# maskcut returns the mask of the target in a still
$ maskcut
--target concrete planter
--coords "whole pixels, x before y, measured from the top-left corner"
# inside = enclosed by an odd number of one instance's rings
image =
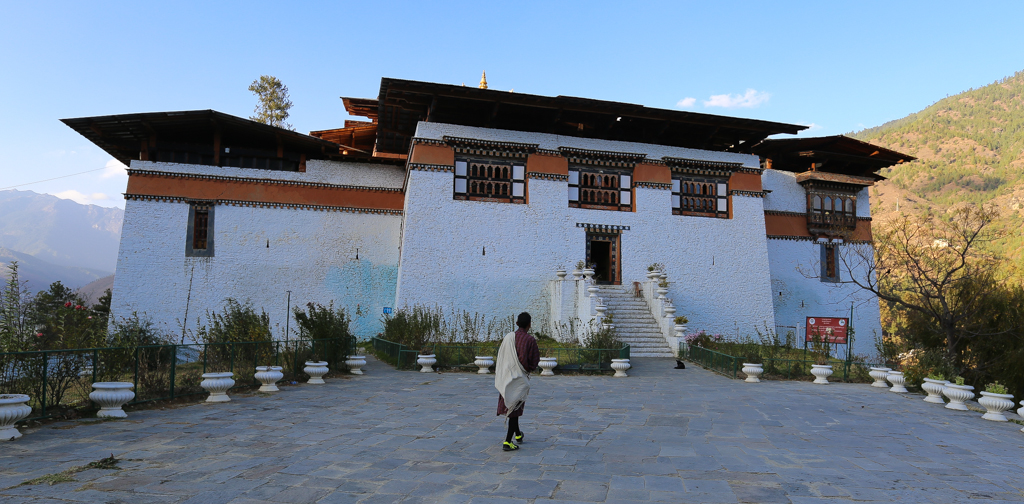
[[[1024,400],[1023,400],[1019,403],[1022,407],[1017,410],[1017,414],[1022,417],[1024,417]],[[1024,427],[1022,427],[1021,432],[1024,432]]]
[[[345,362],[349,369],[351,374],[358,375],[364,374],[361,368],[366,365],[365,356],[354,355],[350,355]]]
[[[436,354],[427,354],[423,355],[417,355],[417,364],[421,366],[420,372],[427,373],[433,372],[432,366],[436,363]]]
[[[490,374],[489,368],[495,365],[494,358],[491,356],[476,356],[474,363],[478,368],[478,374]]]
[[[827,378],[833,374],[833,369],[831,365],[818,365],[814,364],[816,365],[812,365],[811,374],[816,377],[813,383],[818,384],[829,384]]]
[[[7,441],[17,439],[23,435],[15,428],[15,423],[26,418],[31,414],[32,408],[26,404],[30,399],[29,395],[19,394],[0,394],[0,441]]]
[[[539,366],[542,369],[541,376],[554,376],[553,370],[557,365],[557,359],[554,357],[540,357]]]
[[[611,367],[615,372],[614,377],[628,377],[626,371],[631,368],[631,363],[630,365],[629,359],[612,359]]]
[[[978,401],[987,411],[981,418],[992,421],[1004,422],[1008,421],[1003,412],[1009,410],[1014,406],[1012,394],[999,394],[982,391],[980,393],[982,397]]]
[[[572,276],[573,276],[573,280],[581,280],[583,277],[583,273],[582,271],[577,269],[571,272]]]
[[[950,383],[943,389],[942,394],[949,398],[950,402],[944,408],[960,411],[969,411],[964,402],[971,399],[976,395],[973,392],[973,386],[965,385],[959,385]]]
[[[872,387],[885,388],[890,387],[886,381],[886,377],[891,370],[890,368],[884,367],[871,367],[869,374],[873,379],[874,381],[871,385]]]
[[[328,363],[325,361],[307,361],[303,370],[311,378],[306,382],[309,384],[326,384],[322,377],[328,372]]]
[[[122,406],[134,398],[135,394],[132,390],[133,384],[129,382],[99,382],[91,384],[94,390],[89,394],[90,400],[100,405],[101,409],[97,413],[97,417],[104,418],[126,418],[127,414],[122,410]]]
[[[889,391],[896,393],[906,393],[909,391],[904,387],[905,381],[905,377],[902,372],[890,371],[887,375],[887,379],[892,385]]]
[[[589,280],[594,276],[595,272],[593,269],[589,268],[584,268],[582,271],[587,280]]]
[[[567,275],[567,274],[566,270],[560,269],[556,271],[556,276],[557,276],[559,280],[564,280]]]
[[[669,293],[668,292],[668,288],[658,286],[656,290],[657,294],[658,294],[657,298],[660,299],[665,299],[665,294]]]
[[[235,385],[232,372],[213,372],[202,374],[203,381],[199,385],[210,394],[205,402],[211,403],[230,402],[231,400],[226,391]]]
[[[759,383],[760,381],[759,376],[763,374],[763,364],[749,363],[743,363],[742,372],[747,375],[745,382],[750,383]]]
[[[279,390],[275,383],[283,378],[282,367],[278,366],[258,366],[254,375],[255,379],[261,382],[260,392],[275,392]]]
[[[942,391],[949,382],[944,380],[937,380],[928,378],[924,378],[924,382],[922,384],[922,388],[928,395],[923,401],[936,404],[946,404],[942,397]]]

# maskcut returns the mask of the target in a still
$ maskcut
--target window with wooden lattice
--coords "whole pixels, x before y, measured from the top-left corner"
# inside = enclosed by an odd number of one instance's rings
[[[728,218],[729,214],[728,185],[728,178],[679,176],[672,179],[672,198],[673,214],[682,215]]]
[[[186,256],[193,257],[212,257],[214,253],[213,241],[214,205],[202,203],[192,203],[189,207],[185,249]]]
[[[519,203],[524,203],[526,187],[525,178],[525,164],[506,161],[467,158],[455,160],[454,199]]]
[[[809,190],[807,195],[808,201],[808,225],[813,228],[824,228],[853,230],[856,226],[856,197],[853,193],[830,192],[815,190]]]
[[[568,190],[569,207],[625,211],[632,211],[632,171],[590,167],[570,167],[569,171]]]

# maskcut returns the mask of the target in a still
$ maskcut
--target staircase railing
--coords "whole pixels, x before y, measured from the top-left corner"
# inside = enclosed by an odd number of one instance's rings
[[[587,327],[594,327],[600,318],[597,308],[601,303],[601,299],[597,296],[598,288],[594,280],[592,270],[577,270],[572,272],[572,277],[568,279],[565,270],[559,270],[556,274],[557,278],[550,281],[550,333],[557,335],[562,333],[564,329],[571,326],[575,323]],[[584,330],[576,331],[576,337],[582,342]]]
[[[676,310],[670,298],[665,297],[669,289],[660,287],[662,281],[667,282],[667,273],[659,271],[651,271],[645,281],[641,282],[643,297],[652,315],[657,322],[662,335],[673,352],[678,352],[679,342],[683,339],[682,330],[677,328],[675,321]]]

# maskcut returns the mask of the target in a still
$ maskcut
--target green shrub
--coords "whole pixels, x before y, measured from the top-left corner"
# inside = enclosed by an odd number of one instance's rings
[[[996,382],[990,383],[986,385],[985,392],[996,394],[1006,394],[1008,389],[997,381]]]
[[[335,309],[332,301],[327,307],[320,304],[311,302],[306,305],[306,312],[297,307],[293,308],[293,313],[301,339],[314,340],[310,345],[308,358],[312,360],[325,360],[332,363],[343,362],[351,352],[352,336],[350,329],[350,319],[343,308]]]

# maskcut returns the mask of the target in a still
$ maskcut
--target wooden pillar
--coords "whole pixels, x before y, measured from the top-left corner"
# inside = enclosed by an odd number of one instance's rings
[[[214,155],[213,162],[216,167],[221,165],[220,159],[221,151],[221,128],[215,129],[213,144],[214,151]]]

